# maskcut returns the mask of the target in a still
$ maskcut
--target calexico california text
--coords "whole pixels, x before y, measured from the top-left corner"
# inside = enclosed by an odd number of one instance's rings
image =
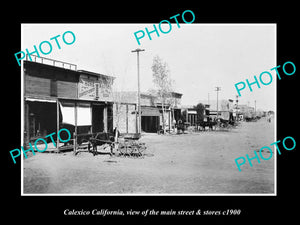
[[[115,210],[103,209],[93,209],[92,211],[88,210],[80,209],[82,210],[69,209],[65,209],[62,213],[66,216],[86,216],[93,215],[106,217],[104,216],[123,216],[127,215],[132,216],[156,216],[160,215],[165,216],[175,215],[180,216],[184,216],[215,215],[219,216],[221,215],[225,216],[232,215],[240,215],[242,210],[238,209],[215,210],[203,210],[199,209],[187,210],[175,210],[171,209],[167,210],[162,210],[146,209],[141,211],[139,210],[134,210],[132,209],[124,211],[119,209]]]
[[[99,215],[103,216],[114,215],[124,215],[124,213],[123,211],[118,209],[118,210],[99,209],[93,209],[92,211],[88,210],[78,210],[72,209],[74,210],[66,209],[64,211],[64,215],[69,215],[67,216],[73,215],[77,215],[75,216],[82,215]]]

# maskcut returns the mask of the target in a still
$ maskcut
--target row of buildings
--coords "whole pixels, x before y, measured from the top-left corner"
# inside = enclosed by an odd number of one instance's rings
[[[75,136],[104,132],[112,133],[116,126],[121,133],[137,133],[138,127],[138,123],[137,92],[113,92],[112,87],[115,77],[84,70],[77,70],[77,66],[69,63],[43,58],[34,58],[35,61],[23,60],[23,98],[24,144],[35,141],[39,138],[44,138],[49,134],[56,133],[62,128],[66,128]],[[145,93],[141,95],[141,117],[142,131],[147,132],[158,132],[162,123],[162,105],[155,96]],[[167,129],[170,129],[173,121],[179,119],[181,115],[180,102],[182,94],[173,92],[171,97],[172,101],[172,107],[170,103],[165,105],[165,114],[164,118],[167,125]],[[60,146],[58,142],[56,146]]]
[[[23,82],[24,86],[23,90],[24,102],[23,112],[24,130],[24,142],[25,144],[46,136],[54,132],[56,133],[62,128],[67,128],[72,134],[77,136],[99,132],[108,132],[112,133],[114,128],[118,127],[120,133],[137,133],[138,129],[137,92],[113,92],[112,87],[115,77],[84,70],[77,70],[77,66],[69,63],[43,58],[36,58],[40,62],[34,61],[23,60]],[[143,132],[156,132],[161,129],[164,118],[166,126],[166,130],[171,130],[180,119],[185,121],[188,125],[195,125],[196,121],[196,112],[193,106],[181,106],[181,93],[172,92],[164,107],[165,115],[162,117],[162,104],[155,95],[144,93],[141,94],[141,127]],[[224,102],[224,107],[220,111],[220,116],[228,117],[230,112],[232,112],[232,101]],[[216,111],[210,110],[209,105],[206,104],[205,115],[216,116]],[[58,142],[56,146],[60,146]]]

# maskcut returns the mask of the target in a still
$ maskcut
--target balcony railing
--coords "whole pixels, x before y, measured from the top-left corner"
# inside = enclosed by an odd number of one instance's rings
[[[50,65],[66,69],[68,69],[72,70],[77,71],[77,65],[61,61],[43,57],[39,57],[36,55],[31,55],[32,62],[33,61],[38,63],[47,64],[45,65]],[[31,61],[27,53],[26,56],[26,60],[29,61]]]

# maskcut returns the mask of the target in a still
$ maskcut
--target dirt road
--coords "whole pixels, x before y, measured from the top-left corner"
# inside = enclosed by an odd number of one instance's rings
[[[268,146],[275,141],[274,134],[274,124],[262,119],[257,122],[244,122],[238,127],[227,132],[223,131],[204,132],[178,135],[169,135],[145,134],[141,140],[147,144],[146,156],[142,158],[128,158],[105,155],[98,155],[94,157],[91,153],[83,152],[75,156],[70,152],[57,154],[45,153],[38,153],[34,156],[24,160],[24,194],[34,193],[69,194],[188,194],[237,194],[260,193],[274,193],[274,156],[268,161],[261,160],[260,165],[256,160],[252,160],[253,168],[247,163],[241,166],[243,171],[239,172],[234,161],[238,157],[247,155],[254,156],[254,150],[258,150],[264,146]],[[265,159],[269,156],[270,152],[263,152]]]

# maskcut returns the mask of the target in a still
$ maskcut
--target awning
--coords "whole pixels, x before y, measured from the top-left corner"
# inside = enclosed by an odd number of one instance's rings
[[[91,116],[91,107],[89,103],[77,103],[77,126],[88,126],[92,125]],[[62,115],[62,122],[68,124],[74,125],[75,127],[75,104],[73,103],[64,102],[60,102],[60,107]]]
[[[60,108],[62,115],[62,122],[66,124],[70,124],[75,126],[75,105],[74,103],[70,103],[60,102]]]
[[[91,107],[89,103],[80,103],[78,104],[77,105],[77,125],[80,126],[85,126],[92,125],[91,111]]]
[[[56,100],[46,99],[41,99],[35,98],[25,97],[26,102],[27,101],[36,102],[45,102],[52,103],[56,103]]]
[[[150,107],[141,107],[141,115],[144,116],[159,116],[161,115],[158,108]]]
[[[188,114],[196,114],[198,113],[194,110],[190,110],[189,109]]]

